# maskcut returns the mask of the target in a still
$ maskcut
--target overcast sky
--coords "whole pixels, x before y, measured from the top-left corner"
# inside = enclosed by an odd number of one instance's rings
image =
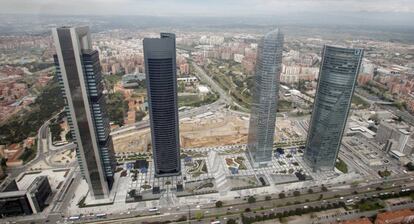
[[[0,0],[0,13],[62,14],[69,15],[145,15],[168,16],[193,16],[197,15],[204,16],[242,16],[271,15],[282,12],[286,13],[291,12],[324,12],[328,11],[349,12],[405,12],[414,13],[414,0]]]

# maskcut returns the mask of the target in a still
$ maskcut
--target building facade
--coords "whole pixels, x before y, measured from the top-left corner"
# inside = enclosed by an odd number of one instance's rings
[[[106,111],[105,97],[103,95],[103,86],[98,52],[92,49],[89,27],[63,27],[61,28],[53,29],[53,36],[56,48],[55,63],[57,76],[62,90],[62,94],[66,104],[65,110],[70,128],[72,137],[77,145],[76,153],[82,174],[88,183],[91,196],[98,200],[108,196],[114,180],[114,171],[116,164],[114,156],[112,139],[109,135],[110,131],[109,120]]]
[[[150,121],[152,141],[153,159],[156,177],[167,176],[173,176],[181,174],[180,153],[179,126],[177,88],[176,63],[176,52],[175,35],[170,33],[161,33],[160,38],[144,38],[143,43],[147,86]]]
[[[412,152],[413,141],[411,137],[411,133],[409,130],[409,126],[405,125],[401,125],[396,123],[391,123],[386,121],[382,121],[379,126],[376,134],[375,139],[381,146],[385,145],[384,150],[388,152],[393,151],[397,151],[406,155],[410,155]]]
[[[343,48],[325,45],[323,48],[318,85],[311,119],[308,134],[305,152],[304,159],[314,171],[323,170],[333,170],[340,147],[343,134],[346,124],[353,94],[363,55],[363,49],[359,49]]]
[[[19,189],[15,181],[16,180],[7,181],[0,186],[0,217],[5,217],[14,216],[35,214],[40,213],[48,206],[47,201],[52,193],[51,187],[48,180],[48,176],[37,176],[33,181],[27,189]]]
[[[279,87],[284,37],[280,30],[277,29],[266,34],[260,41],[258,49],[256,64],[256,69],[254,79],[254,83],[252,92],[253,96],[251,106],[251,113],[249,126],[248,145],[248,157],[253,167],[257,167],[266,166],[272,159],[276,117]]]

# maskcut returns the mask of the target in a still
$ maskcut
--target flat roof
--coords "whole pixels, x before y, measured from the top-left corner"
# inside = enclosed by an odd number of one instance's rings
[[[391,150],[391,154],[392,153],[399,157],[404,157],[405,155],[405,154],[399,151],[395,150]]]
[[[406,135],[409,135],[411,133],[405,129],[399,129],[400,132]]]
[[[15,197],[20,197],[26,195],[27,191],[10,191],[8,192],[1,192],[0,195],[0,199],[3,199]]]

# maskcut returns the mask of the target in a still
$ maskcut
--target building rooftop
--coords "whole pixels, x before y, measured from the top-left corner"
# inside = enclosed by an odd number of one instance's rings
[[[9,191],[7,192],[0,192],[0,199],[9,198],[16,197],[20,197],[26,195],[26,192],[28,191]]]
[[[372,222],[367,218],[360,218],[362,219],[357,219],[344,221],[339,223],[340,224],[372,224]]]
[[[27,191],[31,193],[36,190],[37,190],[40,184],[47,179],[47,176],[39,176],[34,179],[34,180],[27,189]]]
[[[379,220],[384,222],[388,220],[398,219],[410,216],[414,216],[414,211],[412,211],[409,209],[405,209],[403,210],[393,211],[389,212],[379,213],[376,220],[377,222]]]

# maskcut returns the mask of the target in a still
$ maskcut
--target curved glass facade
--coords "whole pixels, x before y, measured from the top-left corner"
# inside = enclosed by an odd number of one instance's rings
[[[283,46],[283,34],[277,29],[266,34],[259,43],[257,57],[256,70],[254,78],[254,83],[252,93],[253,94],[251,106],[251,110],[248,140],[248,156],[254,168],[255,167],[266,166],[272,159],[273,145],[275,128],[277,105],[282,58]]]
[[[178,108],[177,95],[176,58],[175,35],[167,33],[161,33],[161,38],[145,38],[143,42],[144,44],[144,53],[149,107],[151,131],[155,176],[170,176],[181,174],[180,154]]]
[[[308,135],[304,157],[305,160],[314,171],[323,170],[333,170],[341,143],[343,133],[345,128],[353,94],[363,55],[363,49],[357,49],[343,48],[325,45],[323,49],[317,90]]]

